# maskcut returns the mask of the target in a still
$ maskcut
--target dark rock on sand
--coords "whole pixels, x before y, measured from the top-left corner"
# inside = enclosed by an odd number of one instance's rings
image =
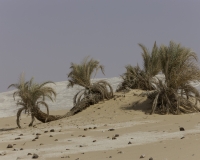
[[[39,156],[38,155],[34,153],[32,157],[32,159],[37,159]]]
[[[186,130],[182,127],[178,128],[181,130],[179,131],[184,131]]]
[[[13,148],[13,145],[9,144],[8,144],[7,148]]]
[[[114,131],[116,129],[110,129],[107,131]]]

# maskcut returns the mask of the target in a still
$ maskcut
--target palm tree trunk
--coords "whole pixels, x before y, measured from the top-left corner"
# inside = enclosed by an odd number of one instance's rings
[[[73,107],[70,111],[63,115],[49,115],[43,112],[37,107],[36,106],[32,112],[32,122],[34,117],[38,120],[44,123],[53,121],[68,117],[72,116],[82,111],[88,107],[92,104],[98,103],[99,102],[94,99],[99,96],[97,95],[94,96],[94,97],[87,99],[89,98],[85,98],[83,99]],[[31,123],[30,123],[31,126],[33,124]]]
[[[70,111],[63,115],[49,115],[43,112],[37,107],[35,107],[32,113],[32,117],[34,117],[38,120],[44,123],[53,121],[58,120],[63,118],[68,117],[73,115],[73,112]],[[31,122],[30,127],[32,124]]]
[[[37,107],[36,106],[32,112],[32,121],[29,126],[32,126],[34,120],[33,119],[34,117],[38,120],[44,123],[53,121],[68,117],[72,116],[80,112],[85,109],[89,106],[90,106],[90,103],[87,101],[81,101],[81,103],[76,104],[70,111],[63,115],[49,115],[43,112]]]

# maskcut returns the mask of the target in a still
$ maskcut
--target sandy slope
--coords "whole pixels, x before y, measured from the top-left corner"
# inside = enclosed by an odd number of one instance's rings
[[[47,104],[48,103],[50,110],[56,110],[71,109],[73,106],[73,98],[76,93],[82,89],[82,87],[77,85],[76,85],[72,88],[67,88],[68,82],[69,81],[64,81],[60,82],[55,82],[55,84],[48,84],[57,92],[56,101],[52,102],[48,99],[46,99]],[[15,116],[17,109],[20,107],[16,107],[16,101],[14,101],[13,96],[13,94],[15,90],[10,91],[1,93],[0,94],[0,118],[5,117]],[[110,83],[114,91],[115,91],[118,85],[121,81],[122,79],[119,77],[111,77],[113,78],[108,78],[102,79],[104,78],[97,79],[93,79],[92,82],[94,82],[100,80],[105,80],[109,83]],[[45,106],[40,108],[46,110]],[[16,99],[17,101],[17,96]]]
[[[0,159],[8,160],[23,159],[32,159],[32,155],[26,155],[29,153],[35,153],[39,155],[39,159],[55,160],[60,159],[70,159],[74,160],[79,158],[79,160],[102,160],[106,159],[123,160],[138,160],[142,154],[146,154],[144,160],[148,160],[151,156],[155,160],[200,160],[200,115],[196,114],[180,115],[176,116],[172,115],[149,115],[145,113],[150,109],[150,104],[146,97],[140,97],[136,95],[142,92],[138,90],[134,90],[124,95],[123,93],[117,93],[120,97],[94,105],[80,113],[72,117],[45,124],[41,124],[39,121],[35,122],[36,127],[26,127],[30,121],[30,117],[23,117],[21,123],[24,128],[22,129],[17,129],[15,122],[16,117],[8,117],[0,119],[0,139],[1,143],[0,148],[0,153],[6,152],[6,155],[0,157]],[[52,114],[62,114],[67,111],[53,111]],[[32,141],[36,136],[36,133],[40,133],[39,139]],[[12,148],[8,149],[7,144],[15,144]],[[180,126],[185,128],[185,131],[179,131]],[[116,134],[120,135],[114,139],[113,138]],[[52,128],[56,132],[49,132]],[[16,140],[14,139],[20,136],[20,139]],[[68,156],[70,158],[60,158]],[[109,129],[114,129],[113,131],[109,131]],[[88,128],[85,132],[84,128]],[[23,147],[23,151],[19,149]],[[13,151],[14,148],[18,151]],[[46,133],[43,131],[49,131]],[[23,136],[18,135],[23,134]]]

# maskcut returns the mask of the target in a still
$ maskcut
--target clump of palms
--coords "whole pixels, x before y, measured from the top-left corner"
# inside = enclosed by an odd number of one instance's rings
[[[155,112],[162,114],[167,114],[171,113],[173,114],[188,113],[200,111],[200,110],[197,106],[197,103],[200,99],[199,92],[196,88],[191,85],[191,82],[200,81],[200,70],[199,66],[197,62],[197,55],[188,48],[182,46],[171,41],[170,42],[169,46],[161,45],[159,53],[160,53],[161,69],[162,73],[166,76],[164,81],[158,80],[153,82],[155,91],[150,93],[149,96],[154,99],[153,102],[151,114]],[[195,102],[191,101],[195,99]]]
[[[39,107],[42,105],[46,107],[47,111],[47,115],[45,118],[45,123],[48,119],[49,113],[49,109],[48,105],[45,101],[46,98],[48,98],[52,101],[54,101],[55,96],[56,98],[56,93],[53,88],[45,85],[49,84],[54,82],[48,81],[40,84],[32,82],[35,79],[31,78],[29,81],[25,81],[25,80],[23,73],[20,77],[20,79],[19,83],[13,84],[12,84],[7,88],[13,87],[17,89],[13,94],[14,101],[16,97],[18,97],[17,102],[17,106],[23,106],[18,110],[17,115],[17,124],[19,128],[21,128],[20,123],[20,117],[23,110],[25,111],[25,113],[31,114],[32,120],[29,126],[32,126],[35,116],[39,121],[40,119],[41,118],[37,116],[40,116],[37,114],[39,110],[40,111]]]
[[[146,73],[145,75],[144,69],[143,71],[138,65],[134,67],[130,65],[127,65],[126,67],[125,65],[126,71],[121,77],[123,80],[121,84],[120,83],[117,89],[117,93],[119,91],[129,91],[129,89],[144,89],[144,90],[152,88],[151,87],[151,83],[150,85],[149,81],[150,83],[149,78]]]
[[[142,51],[143,63],[143,69],[141,69],[138,65],[134,67],[130,65],[128,65],[124,68],[126,68],[126,72],[121,76],[123,80],[121,84],[118,87],[117,91],[128,90],[129,88],[131,89],[135,89],[152,90],[153,88],[152,83],[154,80],[154,76],[158,74],[159,73],[161,69],[160,70],[159,52],[158,52],[159,50],[155,42],[151,52],[142,44],[139,44],[143,52]]]
[[[98,81],[93,83],[91,82],[91,78],[94,78],[99,69],[101,70],[104,75],[104,66],[100,65],[99,61],[92,59],[89,60],[89,57],[85,57],[81,63],[82,64],[76,64],[72,63],[70,69],[71,67],[71,71],[68,75],[69,79],[69,82],[68,87],[73,87],[74,85],[78,85],[83,87],[83,89],[78,92],[74,97],[74,106],[72,110],[79,108],[76,112],[78,112],[84,109],[90,105],[95,104],[105,99],[111,99],[113,96],[113,90],[110,84],[107,82],[103,80]]]

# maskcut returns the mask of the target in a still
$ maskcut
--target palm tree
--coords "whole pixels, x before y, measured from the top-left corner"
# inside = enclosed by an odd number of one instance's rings
[[[165,76],[165,81],[158,80],[157,82],[154,82],[155,86],[155,92],[153,92],[148,96],[154,99],[153,102],[151,114],[155,112],[163,114],[167,114],[170,113],[174,114],[187,113],[196,112],[200,111],[200,110],[197,106],[197,103],[200,99],[199,92],[196,88],[191,85],[191,82],[200,81],[200,70],[199,66],[197,62],[197,55],[188,48],[181,46],[181,44],[177,44],[171,40],[168,46],[162,45],[160,48],[160,54],[161,68],[162,72]],[[191,100],[196,99],[196,101],[194,104]]]
[[[161,69],[160,66],[161,64],[160,63],[159,50],[156,44],[156,42],[154,42],[154,45],[151,51],[151,52],[142,44],[140,43],[138,44],[141,48],[143,52],[142,51],[143,63],[143,69],[146,75],[150,78],[152,78],[159,73]]]
[[[142,44],[140,42],[139,45],[141,48],[143,52],[142,51],[143,63],[143,69],[141,69],[138,65],[134,67],[130,65],[128,65],[124,68],[126,68],[126,72],[121,76],[123,80],[121,84],[118,87],[117,91],[126,90],[129,88],[134,89],[152,90],[153,89],[152,85],[152,81],[154,81],[154,76],[158,74],[159,73],[161,69],[160,67],[159,54],[159,50],[155,42],[151,52]]]
[[[40,119],[37,113],[40,109],[39,110],[40,105],[42,105],[46,107],[47,111],[47,115],[45,118],[45,123],[48,119],[49,113],[49,109],[48,105],[45,101],[45,98],[49,98],[52,101],[54,101],[55,96],[56,98],[56,93],[53,88],[46,86],[46,85],[54,82],[48,81],[40,84],[34,83],[33,82],[34,79],[32,77],[30,81],[25,82],[24,75],[22,74],[20,78],[20,79],[19,83],[13,84],[12,84],[7,88],[13,87],[17,89],[13,94],[14,101],[17,95],[18,98],[19,97],[16,104],[22,106],[18,111],[17,114],[17,124],[20,129],[21,127],[19,121],[20,116],[23,110],[25,110],[25,113],[31,114],[32,118],[32,122],[28,125],[31,126],[32,126],[34,119],[35,116],[39,121]]]
[[[119,84],[116,91],[119,92],[119,91],[123,91],[125,92],[130,90],[131,89],[137,89],[135,88],[142,89],[151,88],[151,83],[150,85],[148,77],[145,73],[138,65],[134,67],[130,65],[127,65],[126,67],[125,65],[126,71],[121,77],[123,80],[121,84]]]
[[[74,106],[71,110],[78,109],[79,107],[79,111],[83,110],[84,109],[90,105],[97,103],[105,99],[109,99],[113,97],[113,90],[110,84],[107,82],[103,80],[98,81],[94,83],[91,82],[92,75],[94,78],[99,69],[101,70],[104,75],[104,68],[97,60],[91,59],[89,61],[89,56],[85,58],[84,58],[81,64],[76,64],[72,63],[70,67],[71,71],[68,75],[69,79],[69,82],[68,87],[73,87],[74,85],[78,85],[83,87],[85,89],[80,90],[74,97]]]

